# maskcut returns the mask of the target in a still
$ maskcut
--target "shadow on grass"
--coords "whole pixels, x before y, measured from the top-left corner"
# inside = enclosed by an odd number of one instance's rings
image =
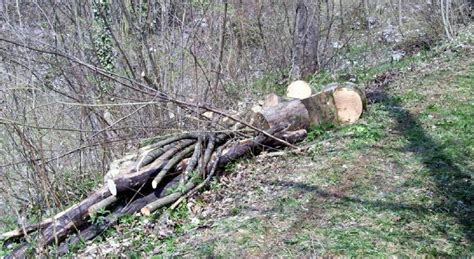
[[[283,186],[300,189],[307,192],[311,192],[315,193],[319,196],[336,200],[336,202],[362,204],[376,210],[405,211],[409,211],[418,215],[422,215],[435,213],[446,214],[456,219],[464,235],[468,242],[472,243],[473,239],[474,215],[473,211],[474,189],[469,168],[460,168],[455,161],[466,161],[467,157],[456,157],[446,150],[446,148],[428,135],[417,118],[407,110],[403,108],[398,100],[382,92],[381,100],[386,109],[390,111],[390,116],[394,118],[397,122],[395,129],[404,137],[408,140],[408,144],[401,152],[411,152],[420,157],[425,167],[428,178],[432,180],[435,184],[434,196],[435,206],[423,206],[381,201],[372,201],[342,194],[325,191],[319,187],[302,183],[294,182],[277,181],[267,182],[267,184]]]
[[[432,208],[415,205],[396,203],[380,201],[372,201],[363,199],[334,192],[327,191],[317,186],[298,182],[286,181],[268,181],[262,183],[266,184],[291,188],[295,188],[305,192],[310,192],[315,193],[319,196],[325,198],[331,199],[338,200],[344,203],[355,203],[360,204],[379,210],[385,210],[400,211],[407,210],[412,211],[418,213],[430,213],[431,209]]]
[[[465,236],[471,243],[474,238],[473,234],[474,220],[473,205],[474,195],[474,186],[473,186],[469,168],[462,168],[456,165],[456,161],[466,161],[470,157],[454,157],[443,145],[432,138],[423,128],[419,120],[411,113],[402,107],[399,101],[384,92],[383,97],[385,108],[392,112],[389,113],[397,122],[395,129],[401,133],[409,142],[404,150],[412,152],[421,158],[429,176],[436,185],[435,195],[437,200],[437,204],[435,208],[436,212],[442,213],[446,213],[455,218],[462,228]],[[455,149],[458,147],[448,147]]]

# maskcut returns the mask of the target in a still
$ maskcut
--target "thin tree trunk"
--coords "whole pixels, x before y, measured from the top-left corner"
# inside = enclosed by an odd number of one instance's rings
[[[219,42],[219,54],[216,66],[217,67],[216,72],[216,78],[214,86],[214,90],[216,94],[218,89],[218,87],[220,80],[220,73],[221,75],[223,57],[225,42],[226,24],[227,16],[228,4],[227,0],[225,0],[224,3],[224,11],[223,18],[220,35]]]
[[[398,21],[399,31],[402,36],[403,36],[403,28],[402,13],[403,13],[402,8],[402,0],[399,0],[398,3]]]
[[[294,80],[302,78],[317,71],[319,63],[319,57],[318,53],[319,43],[319,10],[320,12],[319,3],[316,6],[315,10],[310,12],[309,5],[305,0],[299,0],[296,7],[296,15],[294,35],[294,41],[292,63],[292,68],[290,74],[290,78]]]
[[[305,38],[307,26],[308,11],[306,6],[303,0],[298,0],[296,8],[296,17],[294,33],[294,41],[292,63],[292,67],[290,76],[292,80],[300,79],[302,76],[303,62],[304,58]]]

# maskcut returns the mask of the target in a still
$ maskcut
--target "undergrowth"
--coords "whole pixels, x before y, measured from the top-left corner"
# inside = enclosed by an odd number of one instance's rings
[[[229,165],[226,169],[234,179],[213,183],[211,190],[188,206],[182,205],[170,215],[168,224],[148,218],[124,220],[121,225],[120,239],[124,245],[118,254],[130,256],[154,255],[158,258],[174,256],[207,257],[266,257],[332,256],[336,255],[381,257],[390,256],[472,256],[474,252],[473,240],[474,160],[474,101],[472,93],[474,89],[474,70],[473,53],[456,43],[448,43],[398,62],[385,63],[369,68],[351,70],[359,84],[369,85],[375,76],[393,69],[401,71],[393,83],[385,87],[380,101],[371,104],[361,120],[354,125],[339,125],[327,124],[311,127],[305,145],[311,145],[308,155],[278,157],[271,160],[243,160]],[[311,78],[314,87],[345,76],[346,71],[331,75],[323,72]],[[472,37],[466,37],[461,42],[472,45]],[[192,206],[201,208],[201,213],[192,212]],[[170,229],[159,229],[162,224]]]

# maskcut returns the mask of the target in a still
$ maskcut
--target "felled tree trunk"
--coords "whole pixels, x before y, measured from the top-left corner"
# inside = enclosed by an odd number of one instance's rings
[[[336,83],[330,84],[325,87],[323,93],[327,94],[333,98],[335,107],[337,112],[337,121],[344,123],[354,123],[359,119],[363,112],[367,107],[367,99],[365,93],[359,88],[354,84],[346,82],[342,84]],[[309,103],[306,107],[312,107]]]
[[[268,95],[267,95],[264,100],[263,107],[271,107],[276,106],[283,101],[281,97],[273,93]]]
[[[170,205],[197,186],[200,178],[190,177],[185,179],[184,190],[171,192],[177,185],[164,187],[164,191],[157,195],[151,185],[156,176],[166,167],[170,160],[158,158],[153,162],[137,172],[121,175],[112,180],[112,191],[109,183],[83,201],[73,206],[50,222],[47,227],[39,228],[36,237],[35,253],[41,253],[49,245],[55,243],[62,249],[58,251],[64,251],[73,244],[93,238],[109,227],[117,224],[120,216],[130,213],[135,213],[141,210],[146,215],[161,207]],[[282,144],[262,134],[254,138],[240,141],[228,146],[217,159],[217,154],[212,151],[210,164],[217,163],[214,167],[222,168],[227,164],[249,153],[256,154],[266,146],[278,146]],[[306,136],[306,130],[292,132],[286,131],[288,125],[282,125],[267,131],[277,138],[293,143],[303,140]],[[180,176],[185,177],[183,173],[189,161],[189,157],[183,158],[179,163],[167,173],[160,183],[166,183]],[[25,243],[12,254],[11,258],[24,258],[32,245]],[[94,213],[101,210],[111,211],[105,218],[104,222],[91,223],[91,219],[95,218]],[[120,205],[135,195],[139,198],[127,206]],[[203,170],[206,175],[212,166],[203,164]],[[79,230],[83,231],[67,240],[68,235]],[[5,236],[6,240],[14,236]],[[34,236],[34,232],[29,235]]]
[[[282,103],[275,106],[269,107],[265,107],[255,114],[255,126],[264,129],[268,129],[276,126],[282,123],[291,125],[290,126],[289,130],[293,130],[304,129],[308,128],[310,124],[310,119],[308,111],[304,105],[300,100],[297,99]]]
[[[313,125],[317,125],[325,123],[353,123],[359,119],[363,111],[366,107],[366,98],[364,92],[353,84],[345,83],[347,84],[333,84],[329,85],[321,92],[312,95],[303,99],[296,99],[285,102],[281,102],[273,106],[268,107],[264,107],[253,115],[255,125],[263,129],[271,128],[281,123],[291,123],[290,130],[305,129]]]
[[[197,134],[184,133],[180,135],[170,137],[144,147],[134,154],[130,154],[115,163],[102,188],[91,194],[88,198],[40,224],[29,226],[0,236],[3,240],[12,240],[20,238],[21,245],[10,257],[24,258],[32,246],[36,254],[44,252],[49,245],[54,244],[58,246],[58,255],[66,252],[71,245],[94,238],[109,227],[119,223],[120,217],[125,214],[136,213],[147,215],[160,208],[167,206],[174,208],[185,199],[207,185],[212,177],[227,164],[248,154],[255,155],[267,147],[276,148],[288,146],[303,140],[306,136],[306,130],[310,125],[327,121],[340,121],[341,116],[352,115],[351,120],[358,118],[352,111],[359,111],[365,100],[356,87],[336,86],[302,100],[296,99],[287,101],[273,96],[272,104],[264,107],[253,114],[254,125],[246,123],[245,118],[239,119],[232,116],[227,117],[234,122],[233,129],[238,124],[240,129],[254,129],[257,134],[253,137],[242,139],[236,130],[223,133],[209,131],[205,133]],[[34,246],[21,240],[25,234],[36,241]],[[211,126],[220,119],[213,114]],[[97,215],[104,220],[96,221]]]
[[[307,98],[314,94],[313,90],[310,85],[306,82],[302,80],[298,80],[293,82],[287,87],[287,92],[286,96],[290,98],[294,98],[301,99]]]

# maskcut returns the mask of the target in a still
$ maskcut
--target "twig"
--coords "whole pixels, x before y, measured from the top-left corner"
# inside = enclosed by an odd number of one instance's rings
[[[187,180],[187,177],[190,172],[195,168],[198,161],[200,157],[202,152],[203,142],[204,141],[201,136],[198,140],[193,153],[183,174],[181,177],[181,184],[184,184],[184,181]]]
[[[221,147],[220,146],[216,152],[217,156],[215,161],[214,161],[211,169],[208,175],[205,180],[181,197],[171,206],[170,205],[170,210],[174,210],[181,202],[193,195],[208,184],[216,172],[217,166],[219,163],[220,157],[222,153],[223,148]]]
[[[156,189],[158,185],[163,179],[171,168],[181,161],[184,158],[196,148],[193,146],[187,146],[185,149],[173,157],[166,165],[158,174],[153,180],[152,183],[152,189]]]

